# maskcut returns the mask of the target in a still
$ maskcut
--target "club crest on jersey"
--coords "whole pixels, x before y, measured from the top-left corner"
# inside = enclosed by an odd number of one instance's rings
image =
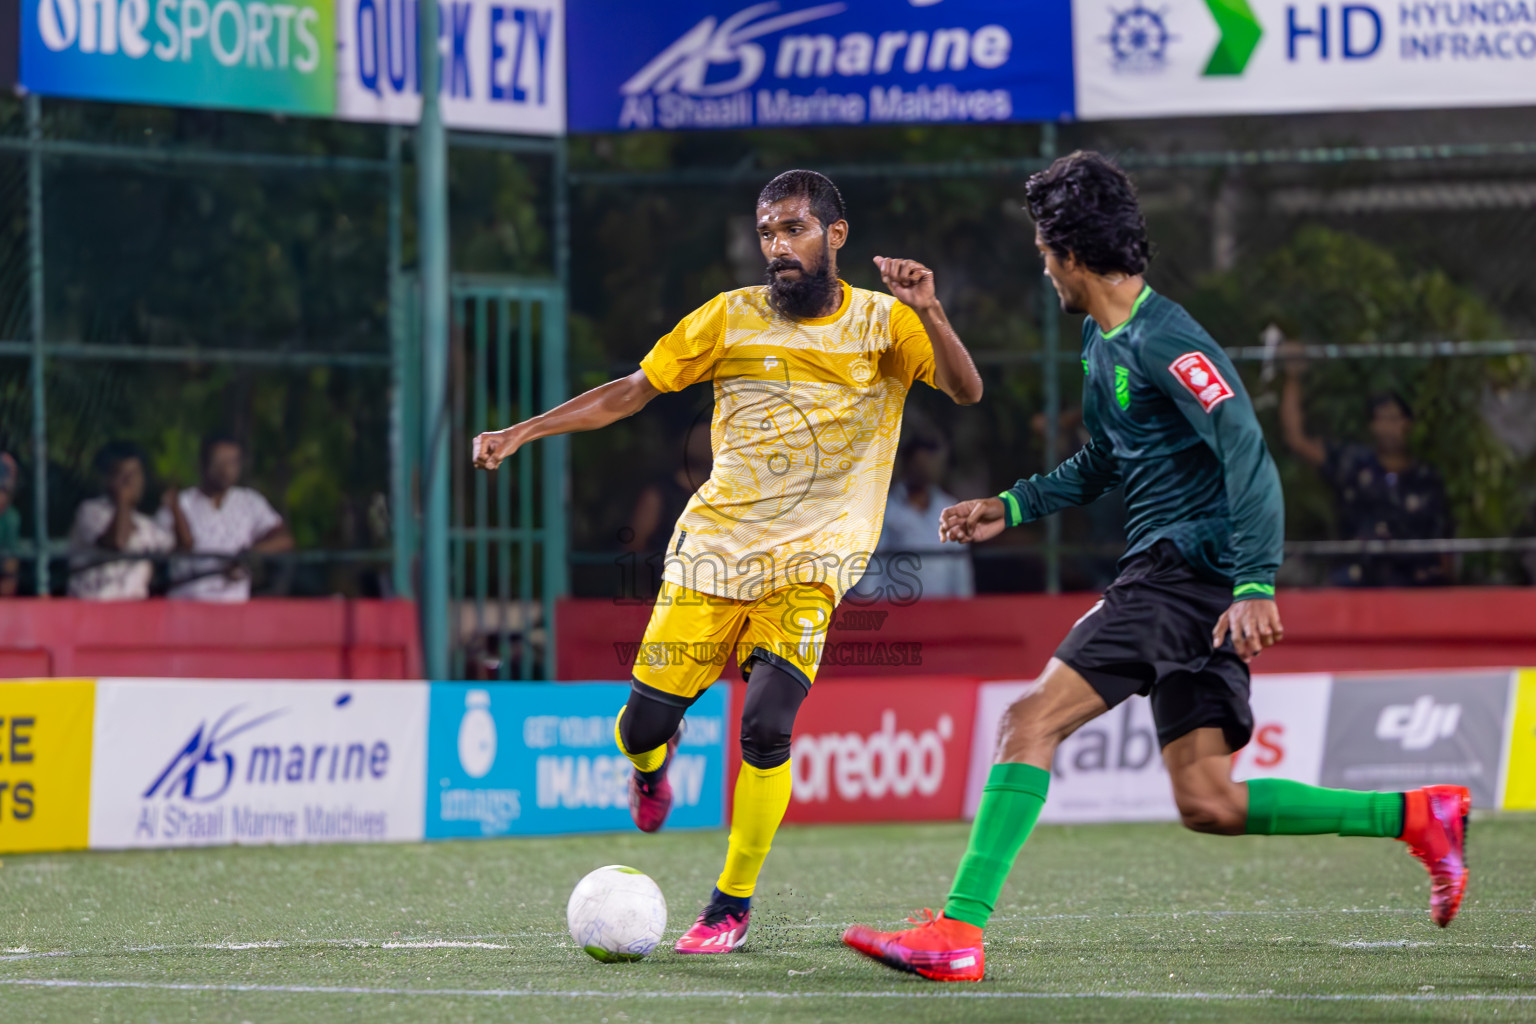
[[[1224,400],[1233,397],[1235,393],[1206,355],[1200,352],[1191,352],[1178,357],[1169,367],[1169,371],[1189,390],[1200,403],[1205,412],[1209,413]]]
[[[1123,410],[1128,410],[1131,400],[1129,381],[1129,369],[1121,365],[1115,365],[1115,373],[1114,388],[1117,401]]]

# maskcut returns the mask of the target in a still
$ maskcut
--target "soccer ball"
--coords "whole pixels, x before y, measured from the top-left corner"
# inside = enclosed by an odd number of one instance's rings
[[[569,931],[573,941],[595,959],[607,963],[636,961],[651,953],[660,941],[666,926],[667,910],[663,894],[653,880],[638,870],[623,865],[609,865],[590,872],[579,882],[569,899],[567,913]]]

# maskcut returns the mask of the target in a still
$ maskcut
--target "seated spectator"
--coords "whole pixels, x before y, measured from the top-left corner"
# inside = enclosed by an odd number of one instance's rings
[[[974,580],[969,545],[942,544],[939,539],[940,513],[958,500],[938,485],[947,468],[948,450],[942,441],[932,435],[916,434],[902,446],[902,478],[890,491],[886,505],[883,529],[868,573],[857,591],[862,595],[900,602],[911,599],[974,597]]]
[[[1285,442],[1292,452],[1319,470],[1335,491],[1340,539],[1365,540],[1439,539],[1451,536],[1449,505],[1442,478],[1434,469],[1413,459],[1408,448],[1414,417],[1406,400],[1395,392],[1372,395],[1367,402],[1372,444],[1341,444],[1310,437],[1305,427],[1302,386],[1306,363],[1294,357],[1287,362],[1287,377],[1281,397],[1280,415]],[[1450,581],[1452,562],[1449,554],[1352,555],[1329,574],[1333,585],[1398,587],[1442,584]]]
[[[254,489],[237,486],[242,474],[243,447],[230,436],[216,435],[205,439],[200,453],[202,480],[196,489],[171,491],[159,516],[160,526],[175,533],[177,549],[216,557],[179,559],[172,565],[170,598],[236,603],[250,599],[250,576],[242,561],[248,553],[269,553],[293,550],[293,539],[281,516],[261,494]]]
[[[147,598],[155,567],[151,560],[121,557],[127,554],[159,554],[171,551],[176,544],[173,535],[137,509],[145,490],[145,464],[137,449],[123,441],[107,444],[97,456],[96,467],[101,478],[103,495],[83,501],[77,509],[70,534],[71,570],[68,595],[89,600],[135,600]]]
[[[0,597],[13,597],[18,593],[19,581],[19,563],[18,554],[21,528],[19,512],[15,509],[13,502],[19,474],[14,458],[7,453],[0,453]]]

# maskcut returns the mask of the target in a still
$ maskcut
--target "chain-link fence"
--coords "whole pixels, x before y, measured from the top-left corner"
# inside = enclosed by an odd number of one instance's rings
[[[296,550],[229,564],[254,575],[258,595],[410,595],[416,555],[420,353],[407,307],[415,256],[414,170],[408,129],[273,116],[0,97],[0,446],[20,468],[11,498],[21,528],[9,554],[20,562],[20,593],[67,593],[72,572],[105,556],[71,557],[71,531],[80,503],[102,493],[98,454],[114,441],[140,453],[149,479],[136,509],[152,517],[166,488],[199,483],[201,441],[211,434],[229,434],[245,448],[245,482],[265,495],[288,521]],[[556,278],[559,142],[455,133],[450,139],[450,233],[453,272],[484,282]],[[175,555],[158,558],[153,591],[164,592]],[[474,339],[457,323],[453,343],[468,352]],[[453,452],[467,451],[467,438],[454,434]],[[451,384],[462,391],[465,360]],[[509,599],[528,598],[513,581]]]
[[[749,227],[756,191],[774,173],[795,165],[822,169],[842,185],[853,231],[839,270],[855,286],[878,287],[872,255],[910,255],[934,266],[941,299],[986,377],[987,397],[965,410],[920,387],[909,401],[906,431],[939,435],[948,447],[942,491],[961,497],[987,494],[1055,463],[1080,444],[1077,319],[1061,316],[1043,282],[1029,222],[1021,209],[1023,179],[1057,153],[1089,147],[1115,155],[1137,178],[1156,253],[1148,280],[1191,311],[1237,358],[1286,484],[1289,558],[1281,581],[1293,585],[1403,583],[1526,584],[1536,578],[1536,318],[1528,239],[1536,229],[1536,144],[1527,110],[1254,118],[1039,126],[665,135],[579,139],[573,150],[574,376],[581,387],[629,370],[655,339],[716,291],[761,281],[762,263]],[[654,579],[660,556],[634,537],[639,493],[676,491],[687,427],[709,411],[703,388],[653,408],[629,430],[578,439],[572,458],[577,592],[606,596]],[[983,591],[1094,589],[1107,584],[1123,541],[1123,509],[1113,497],[975,549],[976,586]],[[1412,411],[1407,450],[1400,460],[1372,434],[1373,403],[1391,393]],[[1282,422],[1289,383],[1300,424]],[[1372,489],[1358,474],[1391,477]]]
[[[451,261],[464,286],[512,297],[570,282],[569,367],[573,391],[630,371],[652,341],[714,292],[761,280],[761,260],[749,231],[756,190],[776,170],[810,165],[842,183],[854,228],[842,272],[855,286],[877,286],[872,255],[911,255],[936,267],[941,297],[986,375],[986,401],[965,410],[920,387],[909,402],[908,429],[940,437],[949,463],[940,485],[956,497],[988,493],[1057,462],[1079,443],[1076,322],[1055,311],[1020,207],[1022,179],[1057,153],[1084,146],[1116,154],[1137,176],[1157,250],[1150,281],[1191,310],[1238,357],[1287,483],[1290,584],[1369,582],[1383,555],[1417,560],[1437,582],[1530,583],[1536,498],[1535,291],[1527,241],[1536,227],[1536,147],[1527,110],[1093,124],[583,137],[564,142],[455,134],[450,162]],[[407,130],[243,114],[7,98],[0,101],[0,448],[16,457],[22,592],[66,592],[69,532],[79,503],[99,491],[96,452],[115,439],[138,446],[150,473],[141,511],[154,513],[162,486],[196,483],[200,438],[230,431],[246,446],[248,480],[288,518],[299,550],[255,565],[259,594],[411,593],[421,405],[412,399],[420,356],[409,331],[415,183]],[[569,499],[542,464],[498,486],[482,520],[471,474],[455,475],[455,577],[465,600],[460,651],[484,650],[489,675],[536,673],[545,641],[509,637],[506,622],[539,630],[562,575],[529,541],[572,546],[572,589],[583,594],[639,593],[653,576],[639,504],[666,521],[689,489],[688,429],[709,414],[703,390],[664,400],[622,427],[572,439]],[[1295,387],[1303,436],[1332,453],[1374,450],[1367,395],[1395,390],[1412,409],[1411,463],[1431,470],[1443,494],[1445,536],[1364,536],[1342,522],[1338,458],[1327,476],[1299,454],[1283,419],[1289,374],[1284,338],[1311,358]],[[1106,582],[1119,548],[1121,511],[1111,499],[975,550],[978,590],[1092,589]],[[527,388],[516,375],[488,394],[486,421],[452,423],[454,454]],[[469,395],[479,339],[459,324],[448,386]],[[568,514],[531,525],[522,518],[532,487]]]

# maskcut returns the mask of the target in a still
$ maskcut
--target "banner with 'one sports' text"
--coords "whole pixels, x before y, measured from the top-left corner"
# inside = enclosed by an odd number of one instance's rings
[[[335,109],[335,11],[332,0],[21,0],[21,83],[27,90],[46,95],[140,103],[267,110],[327,116]]]

